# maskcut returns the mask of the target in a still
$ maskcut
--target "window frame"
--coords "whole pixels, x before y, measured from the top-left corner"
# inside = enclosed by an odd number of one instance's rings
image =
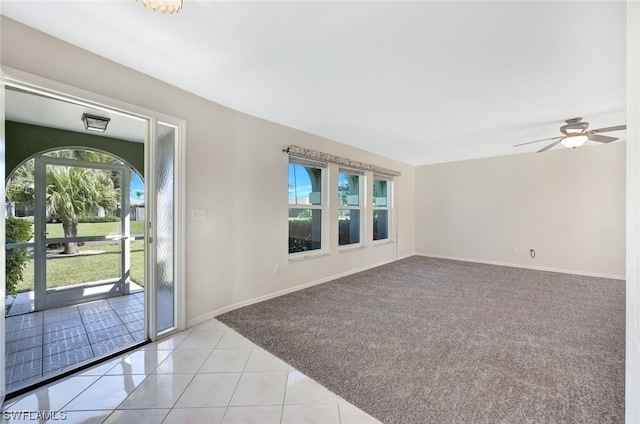
[[[288,260],[292,261],[320,256],[328,254],[329,249],[328,222],[330,219],[328,211],[328,196],[327,183],[329,171],[329,167],[327,162],[307,158],[294,155],[289,155],[287,167],[287,174],[288,176],[290,166],[293,165],[315,168],[320,170],[320,204],[311,204],[297,203],[297,197],[293,203],[288,197],[288,214],[293,209],[305,210],[310,209],[315,210],[319,210],[321,215],[320,232],[320,248],[295,252],[288,252]],[[287,234],[290,235],[289,228]]]
[[[340,250],[347,250],[362,247],[366,239],[365,223],[367,220],[367,208],[365,203],[366,195],[366,183],[367,179],[365,171],[360,169],[344,167],[338,167],[337,185],[335,186],[336,192],[337,207],[336,224],[338,228],[337,244]],[[359,223],[358,227],[359,241],[355,243],[340,244],[340,210],[355,210],[359,212]],[[358,176],[358,205],[343,205],[340,199],[340,174]]]
[[[393,232],[394,228],[393,209],[393,205],[395,182],[394,177],[390,175],[378,174],[374,173],[371,179],[371,201],[372,207],[368,217],[372,221],[370,222],[371,234],[371,240],[374,245],[390,243],[394,242]],[[374,228],[375,222],[374,215],[376,211],[387,211],[387,238],[374,239]],[[374,195],[375,191],[374,189],[376,181],[382,181],[386,182],[386,206],[377,206]]]

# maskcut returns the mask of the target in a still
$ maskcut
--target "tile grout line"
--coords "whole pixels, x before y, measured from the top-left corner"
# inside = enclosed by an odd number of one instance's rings
[[[205,360],[201,366],[194,372],[192,377],[181,392],[179,396],[176,397],[175,402],[168,408],[169,410],[163,419],[162,422],[166,421],[167,418],[171,413],[186,391],[189,386],[193,381],[198,374],[204,363],[208,357],[211,353],[205,359]],[[182,342],[181,342],[171,350],[171,353],[164,358],[158,365],[150,375],[158,369],[162,363],[166,361],[176,352],[177,348]],[[173,374],[175,373],[170,373]]]
[[[45,347],[45,342],[44,321],[44,315],[45,317],[44,311],[40,317],[42,320],[41,346],[41,355],[39,361],[40,370],[39,377],[40,380],[44,379],[44,369]]]
[[[285,387],[280,413],[280,423],[282,423],[284,419],[284,410],[286,399],[288,387],[289,377],[290,374],[292,369],[291,365],[287,364],[287,382],[285,383]]]
[[[222,417],[221,422],[222,423],[227,415],[228,412],[231,405],[231,403],[239,385],[243,374],[246,367],[246,362],[243,367],[243,371],[240,372],[240,375],[232,393],[227,404],[225,408],[225,411]],[[228,330],[224,330],[224,332],[214,347],[214,351],[224,337],[225,334],[227,334]],[[249,356],[249,358],[251,354],[250,352]],[[252,350],[253,352],[253,347]],[[247,360],[248,362],[248,357]]]
[[[87,338],[88,344],[89,342],[89,347],[91,350],[94,359],[95,357],[96,359],[96,355],[90,340],[88,336],[87,328],[85,324],[85,320],[83,315],[78,306],[79,305],[74,305],[77,309],[80,316],[80,319],[82,323],[83,329]]]

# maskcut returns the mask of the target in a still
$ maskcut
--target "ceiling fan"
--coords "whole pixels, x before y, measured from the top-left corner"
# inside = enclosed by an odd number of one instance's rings
[[[552,143],[537,151],[537,153],[543,152],[559,144],[561,144],[569,148],[574,148],[582,146],[586,141],[590,140],[602,143],[609,143],[619,139],[618,138],[597,134],[599,133],[617,131],[626,129],[626,125],[622,125],[607,127],[591,130],[587,130],[589,123],[582,121],[582,117],[578,117],[565,120],[566,124],[560,127],[560,131],[565,135],[518,144],[512,147],[516,147],[539,142],[554,140]]]

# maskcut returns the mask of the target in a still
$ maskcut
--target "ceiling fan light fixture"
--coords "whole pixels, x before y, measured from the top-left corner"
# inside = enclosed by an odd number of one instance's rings
[[[183,0],[135,0],[141,3],[146,7],[150,7],[154,11],[159,11],[163,13],[163,14],[168,12],[170,14],[176,13],[180,11],[183,5]]]
[[[582,118],[572,118],[565,121],[567,124],[560,127],[560,132],[565,135],[527,142],[514,145],[514,147],[522,146],[545,141],[553,141],[549,144],[536,152],[539,153],[544,152],[560,144],[568,148],[574,148],[579,147],[588,141],[599,143],[610,143],[619,139],[619,138],[602,135],[598,133],[626,130],[626,124],[619,125],[590,130],[588,132],[588,122],[582,121]]]
[[[574,148],[579,147],[586,143],[589,139],[588,135],[584,134],[570,134],[562,139],[561,144],[568,148]]]
[[[81,118],[84,124],[86,130],[91,131],[104,133],[106,129],[109,122],[110,122],[110,118],[97,116],[84,113]]]

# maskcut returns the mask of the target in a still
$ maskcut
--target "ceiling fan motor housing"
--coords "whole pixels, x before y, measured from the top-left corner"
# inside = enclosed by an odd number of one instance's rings
[[[560,126],[560,130],[564,135],[575,134],[585,132],[588,127],[588,122],[582,122],[582,118],[574,118],[566,120],[566,125]]]

